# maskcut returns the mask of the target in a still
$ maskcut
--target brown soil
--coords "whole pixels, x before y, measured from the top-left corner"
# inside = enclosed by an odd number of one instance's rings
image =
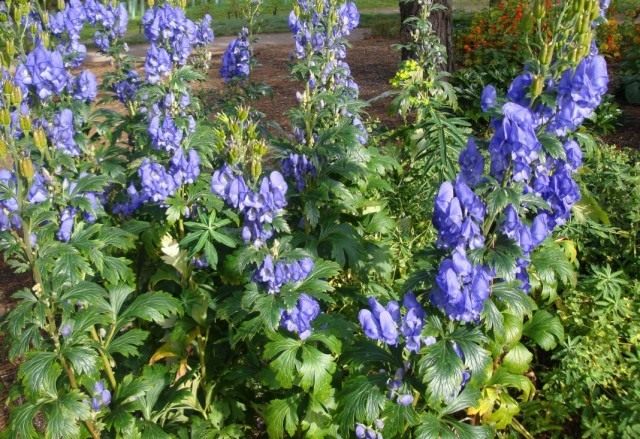
[[[614,133],[604,136],[604,140],[608,143],[616,145],[620,147],[628,147],[636,149],[640,149],[640,106],[621,103],[620,107],[622,111],[622,116],[620,120],[620,126]]]
[[[264,113],[269,121],[274,121],[286,130],[290,128],[286,111],[296,105],[295,91],[300,89],[300,84],[294,81],[290,74],[292,45],[258,44],[255,53],[258,64],[254,70],[252,78],[255,82],[267,84],[272,90],[272,96],[262,98],[251,104],[258,110]],[[380,95],[390,89],[389,81],[393,76],[400,60],[399,55],[392,47],[396,40],[370,37],[353,41],[347,59],[354,77],[360,88],[360,99],[367,101]],[[386,113],[391,98],[383,98],[371,103],[365,110],[371,118],[377,119],[386,124],[397,124],[397,118]],[[219,77],[220,57],[215,57],[209,73],[208,88],[220,90],[225,86]]]
[[[31,285],[31,277],[29,273],[16,275],[9,267],[0,261],[0,322],[13,305],[12,294],[20,289]],[[16,365],[9,361],[7,351],[8,347],[3,343],[4,335],[0,329],[0,431],[4,431],[8,420],[8,413],[6,405],[4,403],[8,395],[9,388],[15,379],[16,371]]]

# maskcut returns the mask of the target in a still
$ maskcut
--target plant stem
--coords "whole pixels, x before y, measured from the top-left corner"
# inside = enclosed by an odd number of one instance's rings
[[[102,348],[102,345],[99,338],[95,327],[91,327],[91,335],[94,340],[101,345],[99,352],[101,358],[109,381],[113,390],[116,390],[117,384],[114,373],[109,360]]]

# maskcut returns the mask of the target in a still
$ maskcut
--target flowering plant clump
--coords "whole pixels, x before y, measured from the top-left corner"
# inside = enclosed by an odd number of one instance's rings
[[[201,57],[214,37],[209,15],[195,23],[174,3],[158,2],[146,10],[141,24],[149,45],[142,66],[126,53],[127,8],[115,2],[73,0],[50,12],[20,0],[1,5],[0,138],[0,248],[13,271],[31,273],[30,286],[14,293],[16,305],[1,325],[9,359],[19,367],[16,384],[6,403],[11,413],[7,437],[97,438],[104,437],[331,437],[386,438],[488,437],[502,429],[521,431],[518,400],[527,401],[535,391],[530,373],[533,344],[551,350],[563,336],[559,319],[535,304],[540,297],[552,297],[559,283],[572,281],[562,244],[548,238],[570,219],[581,192],[574,176],[581,166],[585,135],[577,131],[602,101],[608,82],[606,63],[591,43],[605,6],[596,1],[533,2],[530,18],[537,29],[530,52],[537,54],[507,90],[488,85],[476,105],[491,119],[490,129],[471,137],[451,127],[444,138],[457,138],[456,159],[417,168],[421,182],[444,175],[447,181],[427,190],[435,194],[429,231],[418,232],[391,208],[403,194],[394,192],[392,178],[410,168],[387,153],[364,119],[357,85],[346,62],[347,39],[359,24],[355,3],[332,0],[295,1],[290,17],[295,64],[292,71],[301,86],[296,107],[291,110],[292,132],[275,138],[241,97],[252,67],[252,26],[261,2],[251,3],[249,23],[221,58],[223,77],[229,101],[214,115],[193,94],[192,83],[203,79]],[[403,64],[394,82],[409,139],[421,139],[456,106],[454,89],[437,81],[443,54],[428,23],[430,1],[414,32],[419,59]],[[97,76],[82,67],[86,52],[79,35],[86,24],[93,26],[96,48],[110,57],[112,72]],[[405,239],[432,247],[416,260]]]
[[[248,78],[251,70],[251,55],[249,37],[249,32],[247,28],[243,28],[236,39],[232,40],[224,52],[220,69],[220,74],[224,81],[228,82],[234,79],[244,79]]]

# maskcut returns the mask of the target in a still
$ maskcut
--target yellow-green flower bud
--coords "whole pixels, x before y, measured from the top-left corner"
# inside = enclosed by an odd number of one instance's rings
[[[11,116],[9,111],[7,108],[3,108],[1,109],[0,110],[0,124],[7,127],[10,126],[11,122]]]
[[[19,166],[21,175],[25,178],[26,178],[30,183],[32,179],[34,174],[34,169],[33,164],[30,158],[29,157],[25,157],[25,158],[20,159]]]
[[[260,176],[262,172],[261,164],[259,160],[253,160],[251,164],[251,174],[253,181],[257,181],[257,180]]]
[[[30,117],[27,115],[21,115],[19,121],[20,126],[23,132],[27,133],[31,131],[32,125]]]
[[[544,77],[540,75],[536,75],[533,81],[531,89],[532,97],[534,99],[541,95],[543,91],[544,87]]]
[[[5,43],[5,53],[9,56],[7,57],[12,58],[15,56],[16,52],[14,40],[10,37]]]
[[[33,135],[34,143],[35,145],[41,152],[45,150],[47,146],[47,139],[46,134],[43,128],[39,127],[34,130]]]
[[[8,154],[8,146],[6,142],[3,138],[0,138],[0,161],[4,161]]]
[[[11,99],[11,103],[14,105],[18,105],[22,103],[23,96],[22,95],[21,89],[18,87],[12,87],[13,89],[10,95]]]

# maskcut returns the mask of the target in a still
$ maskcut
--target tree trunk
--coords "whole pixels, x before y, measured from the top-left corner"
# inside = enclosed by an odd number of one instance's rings
[[[447,65],[442,67],[451,73],[453,70],[453,43],[452,4],[452,0],[434,0],[434,4],[441,4],[447,9],[435,11],[431,14],[430,20],[433,26],[434,30],[440,41],[446,49],[447,59]]]
[[[400,34],[401,44],[409,44],[412,40],[411,34],[413,27],[413,25],[405,23],[407,19],[418,15],[420,8],[418,1],[406,1],[400,0],[399,3],[400,12],[401,30]],[[403,48],[401,54],[402,60],[406,60],[412,58],[413,56],[412,52],[407,48]]]
[[[450,72],[453,70],[453,64],[452,11],[452,0],[434,0],[433,4],[440,4],[446,7],[446,10],[440,11],[434,11],[431,15],[430,20],[436,35],[446,49],[447,57],[447,64],[442,68]],[[400,9],[401,29],[401,42],[405,44],[411,41],[411,34],[412,26],[405,23],[406,19],[412,16],[417,16],[421,7],[417,1],[411,1],[405,2],[401,0],[399,4]],[[406,49],[402,49],[402,60],[412,58],[412,53]]]

